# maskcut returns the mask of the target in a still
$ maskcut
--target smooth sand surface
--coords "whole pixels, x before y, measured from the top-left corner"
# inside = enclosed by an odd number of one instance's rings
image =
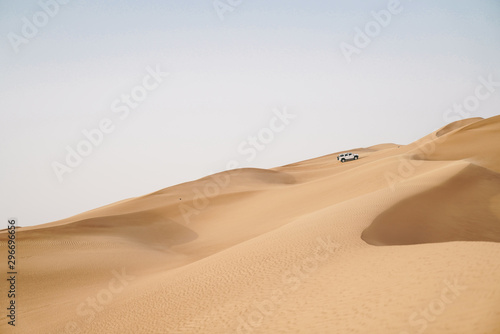
[[[18,266],[16,327],[8,327],[6,285],[2,285],[0,323],[0,333],[379,333],[383,334],[444,333],[500,333],[500,140],[500,116],[484,120],[476,118],[453,123],[409,145],[384,144],[348,151],[360,154],[360,160],[340,164],[334,154],[268,170],[250,168],[221,173],[93,210],[58,222],[19,229],[17,235]],[[7,231],[0,233],[0,249],[6,254]],[[0,270],[7,271],[5,259]]]

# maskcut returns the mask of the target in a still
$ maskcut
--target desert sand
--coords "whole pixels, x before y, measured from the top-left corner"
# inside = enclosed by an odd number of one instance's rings
[[[20,228],[17,232],[18,249],[17,318],[15,327],[8,326],[6,284],[1,287],[0,333],[371,333],[391,334],[436,333],[499,334],[500,327],[500,116],[488,119],[474,118],[452,123],[409,145],[385,144],[347,151],[360,154],[360,160],[341,163],[336,160],[337,153],[268,170],[249,168],[225,172],[96,209],[67,219],[38,226]],[[6,254],[7,232],[0,232],[0,249]],[[0,270],[8,271],[5,259]]]

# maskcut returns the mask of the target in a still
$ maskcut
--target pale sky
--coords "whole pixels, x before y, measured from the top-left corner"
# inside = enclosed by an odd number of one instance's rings
[[[227,162],[234,160],[242,167],[270,168],[344,150],[390,142],[407,144],[462,116],[446,111],[454,105],[473,101],[478,86],[489,79],[500,82],[500,2],[496,0],[395,1],[255,0],[220,0],[216,11],[213,0],[101,1],[65,0],[56,5],[54,0],[30,1],[0,0],[0,142],[0,194],[1,228],[5,228],[9,217],[17,217],[21,226],[34,225],[54,221],[123,199],[138,196],[226,169]],[[75,150],[86,138],[82,131],[96,129],[106,118],[113,131],[104,135],[75,168],[59,177],[54,170],[54,162],[64,165],[69,148]],[[470,116],[489,117],[500,114],[500,83],[473,107]],[[134,92],[148,94],[132,109],[119,99]],[[348,62],[340,46],[348,44],[357,49]],[[259,151],[246,138],[260,134],[267,141],[257,143]],[[285,122],[275,119],[276,110],[294,115]],[[157,69],[169,76],[143,79]],[[360,44],[359,30],[369,33]],[[151,90],[142,89],[144,79]]]

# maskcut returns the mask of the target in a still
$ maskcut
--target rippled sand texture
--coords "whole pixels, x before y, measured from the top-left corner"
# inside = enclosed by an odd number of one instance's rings
[[[343,164],[336,160],[337,153],[269,170],[244,169],[218,174],[103,207],[61,221],[18,229],[18,317],[15,329],[7,325],[5,288],[1,294],[0,333],[9,333],[379,333],[383,334],[444,333],[500,333],[500,141],[500,116],[484,120],[476,118],[453,123],[409,145],[385,144],[351,151],[359,154],[361,159]],[[1,231],[0,236],[2,254],[6,254],[6,231]],[[1,272],[7,272],[6,261],[2,261]]]

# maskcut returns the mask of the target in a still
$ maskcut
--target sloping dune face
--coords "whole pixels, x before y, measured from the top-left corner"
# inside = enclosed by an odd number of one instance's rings
[[[366,242],[376,245],[402,245],[454,241],[491,241],[500,242],[500,217],[496,209],[500,206],[499,198],[500,194],[500,174],[478,166],[470,165],[446,182],[432,189],[406,199],[395,205],[377,217],[369,227],[363,232],[362,237]]]
[[[437,161],[441,160],[454,161],[462,160],[470,164],[466,168],[443,183],[429,190],[401,201],[378,216],[362,235],[363,240],[374,245],[401,245],[453,241],[491,241],[500,242],[500,218],[498,214],[500,187],[500,146],[500,119],[498,116],[485,120],[475,118],[456,122],[443,128],[421,145],[426,148],[411,157],[418,160]]]
[[[167,249],[171,246],[188,242],[192,240],[196,239],[197,235],[194,231],[183,225],[157,214],[152,211],[144,211],[142,212],[91,218],[79,220],[71,224],[37,230],[24,236],[25,240],[36,238],[50,239],[56,235],[69,238],[73,237],[91,239],[95,237],[114,238],[119,238],[140,244]]]
[[[439,137],[457,129],[461,128],[467,125],[474,123],[478,121],[483,120],[483,118],[470,118],[468,119],[460,120],[449,124],[436,132],[436,136]]]
[[[17,267],[16,328],[8,324],[7,312],[0,312],[0,333],[80,334],[85,333],[125,334],[174,333],[252,334],[259,333],[441,334],[500,333],[500,117],[457,121],[408,145],[384,144],[346,151],[360,154],[358,160],[340,164],[336,153],[268,170],[251,168],[223,172],[102,207],[56,222],[19,229],[17,233]],[[0,231],[0,251],[7,255],[8,240],[6,231]],[[0,306],[6,308],[9,302],[1,284]],[[0,271],[7,273],[7,261],[0,261]]]
[[[448,161],[459,160],[467,160],[500,173],[500,151],[498,143],[500,143],[500,116],[496,116],[489,119],[472,122],[472,124],[457,128],[445,135],[443,135],[433,141],[436,148],[416,157],[420,159],[436,161],[444,160]]]

